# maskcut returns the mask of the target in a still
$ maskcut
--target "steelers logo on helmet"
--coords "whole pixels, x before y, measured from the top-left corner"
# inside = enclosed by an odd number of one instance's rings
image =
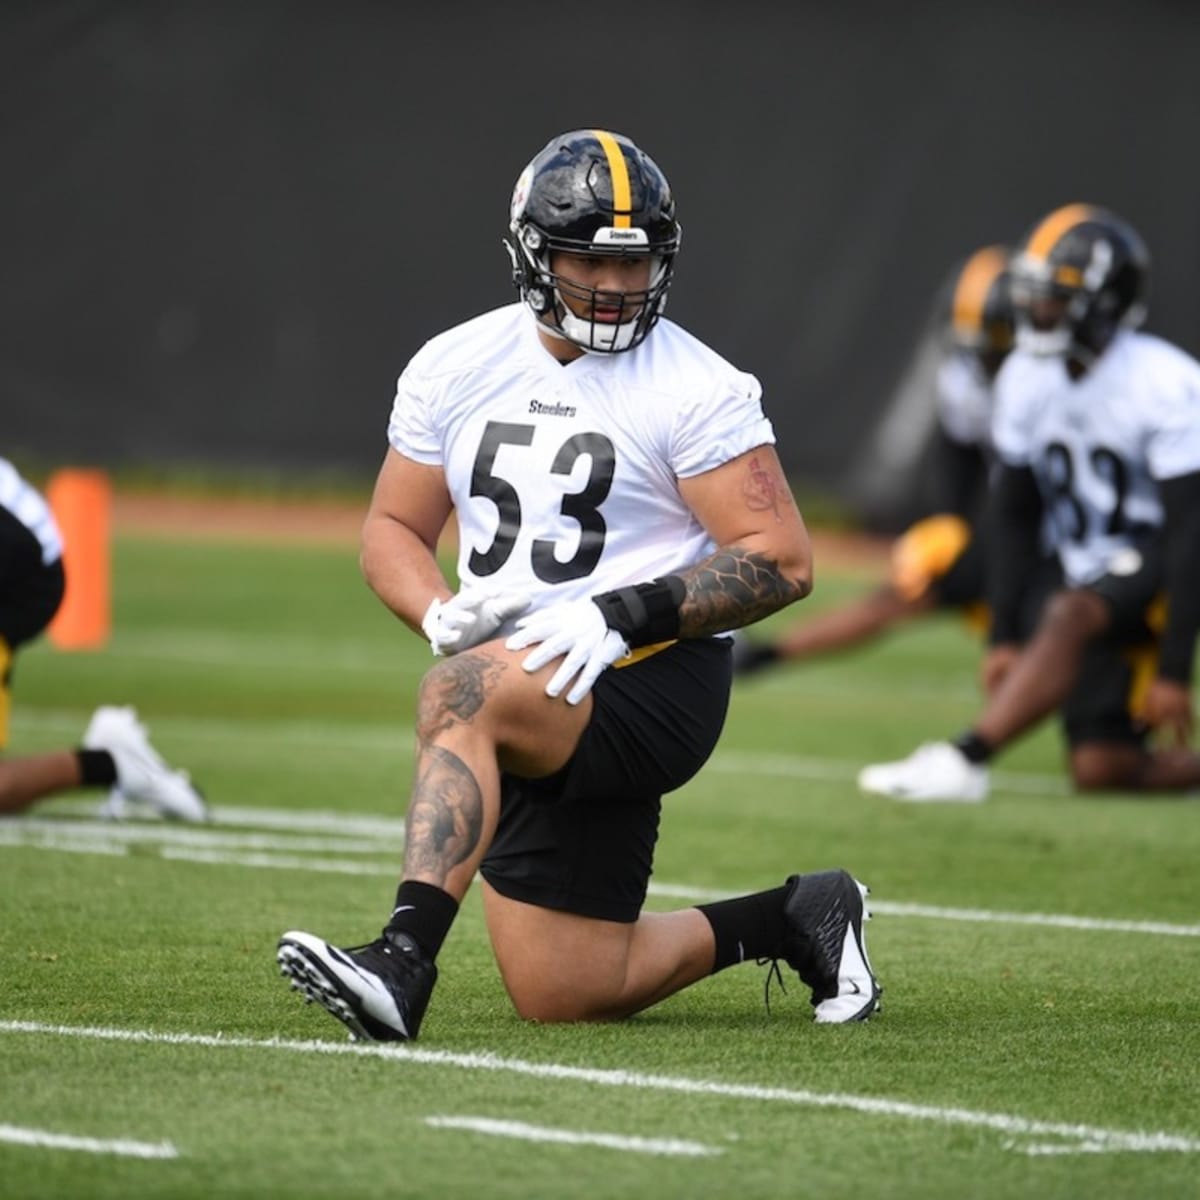
[[[593,353],[617,353],[631,349],[643,342],[663,313],[681,233],[670,188],[660,168],[626,136],[599,129],[570,131],[551,140],[523,171],[514,189],[507,246],[519,295],[535,314],[542,329]],[[645,289],[603,294],[603,305],[596,302],[601,294],[570,279],[556,270],[556,256],[567,254],[586,257],[611,256],[646,258],[650,274]]]
[[[514,187],[511,199],[510,210],[510,224],[517,222],[524,212],[528,199],[533,172],[532,164],[528,164],[523,170]]]
[[[1145,320],[1150,261],[1144,242],[1134,228],[1115,214],[1090,204],[1073,204],[1057,209],[1039,222],[1025,238],[1012,264],[1012,292],[1019,348],[1041,356],[1068,356],[1088,365],[1100,355],[1121,329],[1136,328]]]

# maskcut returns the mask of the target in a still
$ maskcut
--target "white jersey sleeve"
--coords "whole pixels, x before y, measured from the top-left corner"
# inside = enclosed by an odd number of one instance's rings
[[[952,440],[962,445],[979,447],[986,452],[990,450],[993,401],[991,388],[976,357],[960,351],[947,354],[938,367],[935,382],[938,420],[945,434]]]
[[[672,439],[672,467],[677,478],[687,478],[711,470],[757,446],[775,442],[773,431],[761,408],[761,387],[755,376],[731,370],[720,373],[705,395],[695,404],[681,407]]]
[[[428,465],[440,465],[442,461],[441,445],[431,423],[427,403],[430,387],[429,381],[421,376],[419,366],[414,362],[409,365],[399,378],[388,430],[389,445],[416,462]]]
[[[1200,363],[1176,347],[1158,338],[1141,337],[1145,393],[1144,409],[1145,451],[1151,476],[1160,480],[1200,471]]]

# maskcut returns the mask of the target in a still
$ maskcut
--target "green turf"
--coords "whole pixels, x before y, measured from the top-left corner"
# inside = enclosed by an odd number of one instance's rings
[[[612,1026],[536,1027],[514,1017],[492,964],[477,898],[470,895],[440,961],[442,976],[418,1044],[390,1054],[355,1050],[328,1016],[302,1005],[277,976],[273,954],[279,932],[295,925],[348,943],[373,937],[390,903],[412,747],[413,693],[429,651],[390,617],[360,582],[353,550],[120,539],[116,548],[115,637],[102,654],[62,654],[41,643],[19,659],[11,753],[73,743],[97,703],[137,703],[162,751],[190,768],[223,819],[206,831],[149,823],[117,828],[93,820],[96,796],[55,801],[0,830],[0,1194],[16,1197],[460,1197],[1194,1197],[1200,1172],[1198,821],[1195,801],[1070,796],[1062,782],[1057,731],[1048,727],[1004,756],[986,806],[903,807],[856,794],[856,767],[961,728],[975,706],[976,646],[954,621],[933,620],[858,654],[739,685],[722,747],[701,776],[667,801],[652,906],[776,885],[790,872],[844,864],[869,882],[879,909],[869,928],[873,959],[886,987],[884,1012],[866,1027],[815,1028],[798,981],[764,999],[764,969],[735,968],[628,1022]],[[158,1161],[13,1142],[17,1131],[171,1144],[178,1157]],[[625,1139],[615,1146],[544,1143],[429,1124],[430,1118],[510,1120],[553,1131]],[[863,577],[824,575],[809,612],[867,585]],[[638,1152],[631,1139],[670,1139],[708,1150],[704,1158]],[[1082,918],[1086,925],[1017,922],[1005,913]]]

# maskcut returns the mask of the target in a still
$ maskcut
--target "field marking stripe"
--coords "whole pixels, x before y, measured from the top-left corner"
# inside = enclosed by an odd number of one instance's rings
[[[0,820],[0,846],[24,847],[64,852],[114,856],[124,856],[128,854],[127,845],[101,839],[73,836],[57,836],[52,833],[31,832],[24,835],[17,829],[10,829]]]
[[[1012,924],[1111,932],[1125,932],[1185,937],[1200,937],[1200,925],[1178,925],[1165,922],[1083,917],[1070,915],[953,908],[912,903],[875,901],[871,899],[868,903],[872,911],[881,915],[904,916],[972,922]]]
[[[56,1149],[148,1159],[172,1159],[180,1157],[178,1151],[170,1142],[148,1143],[123,1138],[115,1139],[100,1139],[0,1124],[0,1142],[39,1148]]]
[[[312,836],[282,832],[228,832],[211,826],[167,821],[68,821],[35,816],[22,818],[19,822],[0,823],[0,843],[21,840],[22,832],[33,839],[44,837],[81,842],[93,841],[99,844],[125,845],[147,843],[154,845],[191,847],[212,851],[223,849],[303,852],[380,853],[392,850],[399,852],[399,842],[390,844],[379,838]]]
[[[972,909],[904,902],[877,901],[872,897],[867,903],[871,912],[880,915],[985,923],[1010,924],[1110,932],[1126,932],[1186,937],[1200,937],[1200,925],[1181,925],[1163,922],[1126,919],[1096,918],[1064,914],[1026,913],[999,910]],[[652,881],[648,886],[648,894],[702,903],[733,898],[737,893]]]
[[[511,1073],[532,1078],[698,1096],[708,1096],[833,1109],[954,1126],[983,1128],[1017,1137],[1048,1137],[1104,1147],[1108,1150],[1200,1153],[1200,1137],[1157,1131],[1125,1131],[1087,1125],[1044,1121],[1007,1114],[929,1105],[883,1098],[648,1074],[619,1069],[592,1068],[505,1058],[489,1052],[466,1053],[422,1049],[409,1045],[348,1042],[305,1041],[130,1030],[107,1027],[71,1026],[29,1021],[0,1020],[0,1033],[44,1035],[128,1043],[231,1049],[263,1049],[293,1053],[374,1058],[401,1063],[455,1067],[467,1070]]]
[[[1107,1153],[1109,1148],[1102,1144],[1085,1140],[1077,1143],[1033,1143],[1022,1145],[1012,1142],[1006,1143],[1005,1148],[1015,1150],[1030,1157],[1049,1156],[1059,1156],[1094,1153]]]
[[[423,1121],[431,1127],[463,1130],[536,1142],[599,1147],[617,1150],[658,1155],[701,1157],[723,1154],[722,1149],[683,1139],[665,1139],[576,1131],[532,1125],[522,1122],[481,1117],[449,1116],[426,1116]]]
[[[213,809],[213,825],[270,829],[291,833],[329,833],[341,837],[350,834],[402,840],[404,836],[404,819],[322,810],[262,808],[216,805]],[[83,800],[55,801],[54,813],[90,819],[90,828],[94,828],[99,809],[98,802]],[[140,827],[160,829],[173,827],[158,818],[151,818]],[[117,822],[114,827],[128,826],[129,822]]]
[[[729,750],[717,750],[705,765],[703,770],[833,782],[855,779],[864,763],[841,759],[828,759],[780,753],[753,753]],[[993,772],[991,778],[994,790],[1016,792],[1021,794],[1066,796],[1071,793],[1064,776],[1029,772]]]
[[[352,750],[377,749],[410,757],[415,732],[409,725],[374,725],[340,726],[309,720],[232,721],[219,718],[153,717],[153,731],[184,741],[251,742],[260,747],[264,740],[279,739],[297,746]],[[824,782],[853,781],[864,763],[858,760],[834,759],[776,752],[750,752],[719,748],[706,763],[705,771],[779,777]],[[1063,774],[996,771],[991,775],[994,789],[1024,794],[1065,796],[1071,793]],[[35,716],[26,712],[12,717],[12,729],[23,734],[46,731],[77,732],[86,722],[86,715],[62,710],[42,710]]]
[[[256,853],[207,852],[201,849],[167,847],[161,851],[161,858],[212,865],[226,865],[270,869],[302,870],[320,873],[386,877],[399,878],[399,864],[374,863],[346,860],[307,858],[291,855]]]
[[[398,822],[380,826],[393,843],[333,837],[325,840],[224,833],[193,826],[179,826],[160,821],[137,824],[98,822],[73,823],[44,818],[19,818],[0,822],[0,845],[119,856],[127,853],[127,844],[145,842],[158,846],[161,858],[213,865],[292,870],[344,875],[393,877],[398,874],[402,825]],[[1200,936],[1200,926],[1157,921],[979,909],[871,899],[870,906],[875,914],[895,917],[1196,938]],[[728,891],[651,880],[648,895],[700,904],[730,898]],[[393,851],[398,858],[391,862],[303,856],[298,851],[377,854]],[[334,814],[296,814],[296,828],[331,829],[336,823]],[[252,824],[255,811],[269,814],[275,829],[288,830],[288,822],[278,810],[234,810],[243,824]],[[346,818],[348,831],[358,832],[370,826],[371,818]],[[217,818],[223,820],[226,810],[217,809]]]

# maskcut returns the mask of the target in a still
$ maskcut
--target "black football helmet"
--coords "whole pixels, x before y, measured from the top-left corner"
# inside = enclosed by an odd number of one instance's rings
[[[1073,357],[1087,365],[1101,354],[1121,328],[1136,328],[1145,320],[1150,266],[1149,254],[1139,234],[1128,223],[1105,209],[1086,204],[1073,204],[1055,210],[1037,224],[1022,242],[1012,263],[1012,290],[1017,322],[1017,345],[1035,354]],[[1061,314],[1053,324],[1033,312],[1038,300],[1059,299]]]
[[[589,351],[612,354],[634,348],[645,339],[662,314],[681,237],[669,184],[658,166],[627,137],[597,129],[571,131],[551,140],[522,172],[513,191],[510,212],[510,239],[505,242],[512,260],[514,284],[546,330]],[[613,323],[575,315],[563,301],[560,278],[551,268],[551,254],[557,250],[585,256],[650,256],[651,272],[647,290],[621,293],[621,313]],[[581,295],[580,286],[570,283],[572,296]]]
[[[950,335],[956,349],[975,357],[989,377],[993,377],[1014,345],[1015,321],[1010,285],[1010,252],[1006,246],[990,245],[975,252],[956,271],[951,282],[949,322]]]

